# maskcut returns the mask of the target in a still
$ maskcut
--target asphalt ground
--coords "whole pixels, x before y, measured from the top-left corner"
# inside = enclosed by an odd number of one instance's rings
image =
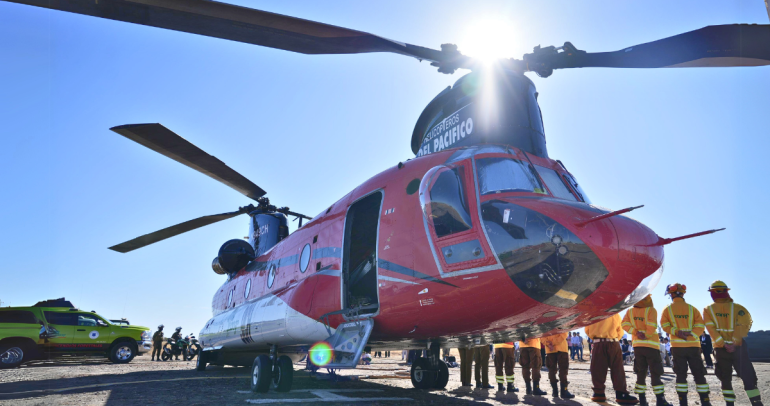
[[[570,364],[570,389],[578,398],[568,401],[547,396],[538,397],[523,395],[524,383],[518,365],[515,371],[516,386],[522,391],[517,394],[500,393],[495,390],[467,390],[460,387],[459,368],[450,368],[450,379],[446,389],[426,391],[413,389],[407,368],[399,353],[393,352],[391,358],[374,358],[372,365],[339,372],[337,380],[322,370],[315,377],[303,370],[305,364],[295,364],[294,380],[292,392],[257,394],[249,391],[249,368],[222,367],[210,366],[203,372],[194,371],[194,362],[173,361],[167,362],[151,362],[148,356],[138,357],[127,365],[116,365],[100,359],[88,358],[62,359],[30,363],[16,369],[0,371],[0,405],[136,405],[140,404],[185,405],[212,404],[231,405],[265,404],[328,405],[406,405],[421,404],[444,405],[488,404],[497,405],[520,404],[543,405],[591,405],[591,377],[588,371],[589,362],[574,362]],[[755,363],[764,400],[770,398],[770,364]],[[712,389],[712,404],[724,405],[717,378],[709,369],[708,381]],[[669,367],[664,376],[668,400],[676,404],[674,389],[675,378]],[[734,376],[733,382],[739,405],[749,405],[740,379]],[[700,405],[693,383],[690,378],[690,405]],[[628,364],[625,369],[629,389],[636,378]],[[543,371],[541,387],[550,393],[547,372]],[[494,386],[494,368],[490,365],[489,377]],[[607,395],[612,398],[613,393],[608,390]],[[611,388],[608,376],[607,387]]]

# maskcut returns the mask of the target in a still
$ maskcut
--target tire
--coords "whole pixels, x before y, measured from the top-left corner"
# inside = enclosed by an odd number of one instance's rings
[[[191,360],[195,358],[195,356],[200,354],[200,350],[199,346],[195,345],[194,346],[190,346],[188,349],[188,360]]]
[[[412,365],[410,375],[413,386],[418,389],[431,389],[436,381],[436,371],[430,370],[430,364],[427,358],[422,357],[415,359]]]
[[[122,364],[128,363],[133,360],[137,353],[138,349],[136,344],[130,341],[121,341],[114,344],[110,350],[110,359],[113,363]]]
[[[267,355],[260,355],[255,358],[251,371],[251,390],[254,392],[264,393],[269,390],[271,379],[272,381],[271,361]]]
[[[288,392],[291,388],[293,380],[293,363],[289,357],[285,355],[281,355],[278,359],[277,365],[272,374],[271,387],[277,392]]]
[[[449,370],[447,364],[443,361],[439,359],[439,369],[436,374],[436,379],[433,385],[433,388],[440,389],[444,389],[448,383],[449,375]]]
[[[164,351],[161,355],[161,360],[164,361],[170,361],[168,360],[172,357],[169,354]]]
[[[201,352],[203,353],[200,353],[196,362],[196,371],[205,371],[207,365],[208,355],[208,354]]]
[[[0,346],[0,369],[6,369],[15,368],[21,365],[28,356],[24,350],[24,346],[12,344],[13,345],[4,345]]]

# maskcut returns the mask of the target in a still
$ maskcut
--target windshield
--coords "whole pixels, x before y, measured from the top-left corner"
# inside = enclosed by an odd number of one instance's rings
[[[591,202],[590,200],[582,188],[578,183],[576,179],[571,174],[567,173],[568,174],[563,175],[564,179],[569,183],[578,194],[581,199],[586,203],[590,204]]]
[[[476,160],[478,181],[480,193],[482,195],[505,192],[531,192],[545,194],[544,189],[533,169],[529,164],[521,161],[508,158],[482,158]]]
[[[537,165],[534,165],[537,171],[552,193],[555,197],[568,200],[577,201],[576,197],[572,194],[558,173],[554,170]]]

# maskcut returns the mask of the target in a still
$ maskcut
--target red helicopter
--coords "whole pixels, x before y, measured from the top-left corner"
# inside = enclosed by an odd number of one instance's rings
[[[211,267],[228,278],[212,298],[213,315],[198,335],[203,349],[196,364],[199,371],[208,365],[252,365],[252,390],[291,390],[293,363],[307,354],[315,364],[329,368],[355,368],[366,347],[378,350],[414,348],[427,349],[428,356],[415,360],[410,376],[416,388],[445,388],[449,370],[438,354],[442,347],[469,347],[542,336],[588,325],[634,305],[654,288],[663,273],[664,244],[719,231],[713,230],[666,239],[624,214],[643,206],[611,211],[594,205],[566,165],[548,156],[537,91],[525,72],[547,77],[556,69],[588,67],[640,68],[757,66],[770,64],[770,25],[734,25],[712,26],[614,52],[587,53],[567,42],[561,47],[538,47],[521,59],[499,60],[490,68],[460,53],[455,45],[445,44],[436,50],[394,41],[363,32],[227,4],[201,0],[27,0],[15,2],[311,54],[391,52],[429,61],[443,73],[472,70],[429,102],[417,121],[410,143],[416,157],[377,174],[312,218],[271,204],[262,188],[158,123],[117,126],[111,130],[221,182],[257,202],[232,212],[201,217],[109,247],[124,253],[209,224],[245,214],[249,215],[249,239],[233,239],[222,245]],[[299,217],[299,230],[288,233],[287,216]]]

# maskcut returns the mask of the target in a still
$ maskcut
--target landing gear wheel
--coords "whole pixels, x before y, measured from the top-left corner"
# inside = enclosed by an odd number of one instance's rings
[[[266,355],[260,355],[255,358],[251,371],[251,390],[254,392],[266,393],[269,389],[272,375],[270,358]]]
[[[271,381],[273,389],[278,392],[287,392],[291,389],[293,378],[293,363],[289,357],[285,355],[281,355],[278,359],[273,372]]]
[[[121,341],[114,345],[110,351],[110,360],[114,363],[120,364],[129,363],[136,356],[137,352],[137,346],[135,343],[128,341]]]
[[[196,363],[196,371],[205,371],[207,364],[208,358],[208,354],[203,352],[201,352],[198,356]]]
[[[412,365],[410,377],[414,387],[418,389],[431,389],[436,381],[436,371],[430,370],[430,364],[427,358],[416,358]]]
[[[439,368],[436,374],[436,379],[433,385],[433,388],[440,389],[444,389],[448,383],[449,375],[449,370],[447,365],[443,360],[438,360]]]
[[[16,368],[23,362],[25,355],[23,348],[21,346],[11,345],[4,345],[0,347],[0,369]]]

